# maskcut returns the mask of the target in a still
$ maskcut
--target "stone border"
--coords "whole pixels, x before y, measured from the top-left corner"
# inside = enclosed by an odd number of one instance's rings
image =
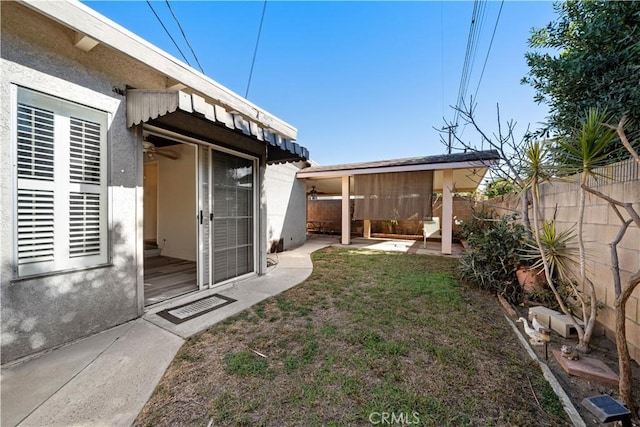
[[[527,341],[512,320],[505,314],[503,314],[507,322],[512,328],[521,344],[525,349],[531,358],[537,362],[541,369],[544,376],[560,400],[566,413],[575,427],[585,427],[587,426],[570,399],[548,366],[539,359],[537,355],[529,345]]]

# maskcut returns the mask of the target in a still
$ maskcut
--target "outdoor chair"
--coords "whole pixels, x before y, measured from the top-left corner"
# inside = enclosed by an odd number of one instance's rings
[[[439,236],[440,228],[440,217],[432,217],[431,219],[423,221],[423,245],[426,249],[426,244],[427,238],[434,236]]]

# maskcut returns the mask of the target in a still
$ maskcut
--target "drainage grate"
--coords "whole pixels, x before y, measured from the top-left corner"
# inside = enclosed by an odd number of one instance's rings
[[[166,309],[157,313],[157,315],[175,324],[179,324],[227,305],[236,301],[236,300],[219,294],[215,294],[208,297],[203,298],[177,307]]]

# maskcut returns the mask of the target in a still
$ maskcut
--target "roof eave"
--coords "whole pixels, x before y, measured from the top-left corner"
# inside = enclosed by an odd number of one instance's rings
[[[301,170],[297,172],[297,178],[309,178],[322,177],[324,178],[366,174],[404,172],[433,170],[460,169],[484,167],[488,167],[496,164],[499,160],[477,160],[473,161],[439,163],[419,164],[395,166],[377,167],[348,168],[342,169],[320,170],[310,170],[311,168]]]

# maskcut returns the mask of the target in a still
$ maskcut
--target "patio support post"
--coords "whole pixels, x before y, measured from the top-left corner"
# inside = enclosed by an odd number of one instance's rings
[[[342,232],[342,236],[341,243],[345,245],[350,245],[350,227],[351,223],[350,212],[350,205],[349,182],[349,175],[345,176],[342,176],[342,226],[341,228]]]
[[[363,237],[369,239],[371,236],[371,220],[367,219],[366,218],[363,222]]]
[[[452,239],[453,205],[453,195],[452,191],[453,187],[453,169],[443,169],[443,178],[442,185],[443,189],[442,220],[441,245],[441,254],[452,254]]]

